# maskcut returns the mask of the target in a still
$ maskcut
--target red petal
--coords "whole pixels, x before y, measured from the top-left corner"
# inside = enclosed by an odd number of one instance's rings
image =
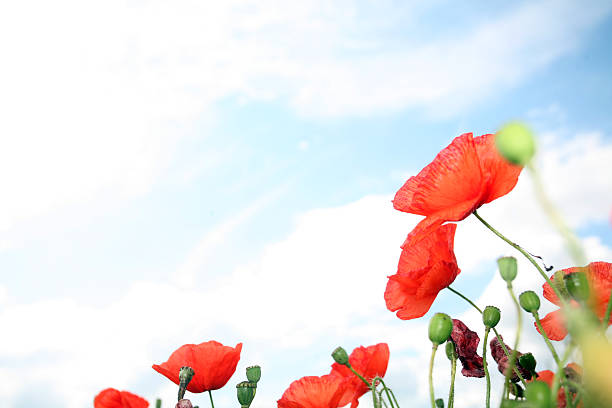
[[[277,401],[278,408],[335,408],[339,407],[339,401],[343,394],[344,388],[347,380],[342,377],[331,375],[325,375],[320,377],[312,376],[304,377],[293,382],[283,394],[280,400]]]
[[[94,399],[94,408],[146,408],[150,405],[146,400],[139,396],[127,391],[119,391],[113,388],[107,388],[99,393]]]
[[[561,310],[557,310],[546,315],[541,321],[542,326],[547,335],[550,340],[558,341],[564,339],[568,333],[564,323],[564,321]]]
[[[480,204],[488,203],[510,192],[515,186],[518,180],[522,167],[511,164],[500,155],[495,146],[495,135],[491,134],[487,134],[474,138],[474,142],[479,159],[484,181],[485,191]]]

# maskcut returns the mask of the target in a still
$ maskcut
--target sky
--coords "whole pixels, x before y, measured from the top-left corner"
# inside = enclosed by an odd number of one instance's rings
[[[612,53],[612,4],[608,1],[581,3],[569,1],[470,2],[430,1],[256,1],[31,1],[0,4],[0,400],[2,407],[91,407],[97,392],[108,387],[133,391],[152,402],[159,396],[171,408],[177,387],[151,369],[183,344],[216,340],[226,345],[244,344],[239,367],[227,386],[213,394],[218,406],[236,405],[234,385],[243,380],[246,366],[261,364],[263,373],[253,408],[273,406],[291,382],[303,376],[329,373],[333,348],[388,343],[392,354],[386,378],[404,407],[427,404],[428,318],[437,311],[459,318],[482,335],[479,317],[460,299],[444,290],[425,317],[403,322],[385,308],[383,295],[388,276],[396,272],[402,242],[420,217],[395,211],[390,202],[398,188],[458,135],[493,133],[509,120],[524,120],[538,136],[537,165],[548,193],[582,241],[590,261],[612,261]],[[458,224],[455,247],[461,273],[453,285],[482,305],[495,304],[502,308],[501,330],[513,332],[517,319],[494,265],[499,255],[517,255],[470,217]],[[531,180],[525,172],[513,192],[478,211],[494,226],[557,269],[574,265],[536,200]],[[483,380],[458,377],[456,407],[482,407]],[[539,289],[542,282],[526,262],[520,259],[516,290]],[[521,349],[545,355],[544,344],[528,321]],[[445,396],[449,381],[448,364],[442,354],[436,361],[436,392]],[[186,393],[199,407],[208,406],[207,397]],[[543,357],[537,367],[546,368],[550,361]],[[554,308],[544,300],[544,312]]]

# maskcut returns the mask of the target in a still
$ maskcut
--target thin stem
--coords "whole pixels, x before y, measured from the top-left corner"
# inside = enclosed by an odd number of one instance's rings
[[[473,302],[468,298],[456,290],[455,290],[449,286],[447,288],[465,300],[477,310],[482,314],[482,310]],[[495,328],[492,328],[496,336],[498,341],[507,357],[510,358],[510,354],[505,345],[501,337]],[[526,386],[526,383],[519,370],[515,368],[514,370],[516,375],[518,376],[523,386]]]
[[[450,387],[449,391],[448,404],[447,408],[453,408],[454,404],[454,389],[455,377],[456,373],[457,359],[455,355],[453,355],[453,358],[451,362],[451,380]]]
[[[570,355],[574,348],[574,343],[570,343],[570,345],[566,349],[564,354],[560,361],[557,364],[557,369],[555,375],[553,379],[552,394],[553,402],[554,402],[553,406],[557,406],[558,393],[560,382],[561,376],[565,377],[564,367]],[[566,386],[564,389],[565,390],[566,400],[569,404],[569,393]]]
[[[208,390],[209,395],[211,404],[211,407],[214,408],[214,404],[211,391],[212,390]]]
[[[433,343],[431,356],[429,368],[429,384],[430,394],[431,406],[432,408],[436,408],[435,403],[434,391],[433,384],[433,371],[434,359],[435,355],[438,345],[435,343]]]
[[[380,404],[377,402],[375,384],[373,380],[372,385],[349,364],[347,364],[347,367],[369,387],[372,393],[373,399],[373,404],[374,408],[377,408]]]
[[[399,404],[397,404],[397,399],[396,401],[394,395],[392,400],[392,396],[393,394],[392,392],[386,385],[383,379],[382,378],[377,376],[372,380],[374,385],[378,382],[380,382],[382,386],[391,405],[391,407],[394,407],[394,400],[397,407],[398,408],[399,408]]]
[[[564,306],[566,301],[559,291],[547,275],[542,269],[532,256],[519,245],[511,241],[485,221],[475,210],[473,213],[476,217],[479,220],[490,230],[496,235],[511,246],[517,250],[527,258],[530,262],[538,271],[545,280],[551,287]]]
[[[538,312],[534,311],[532,313],[534,317],[539,333],[541,334],[545,341],[554,359],[557,364],[559,363],[559,359],[558,355],[555,350],[554,347],[550,341],[541,323]]]
[[[162,401],[160,400],[162,399],[157,398],[156,401],[155,407],[157,408],[161,408]]]
[[[516,359],[517,353],[520,337],[522,325],[522,317],[521,308],[517,299],[513,291],[511,282],[508,282],[507,287],[513,301],[517,310],[517,327],[515,341],[513,350],[509,359],[509,370],[506,370],[505,374],[505,378],[504,389],[506,390],[509,384],[511,373],[515,366]]]
[[[483,345],[483,352],[482,350],[483,358],[483,364],[486,380],[486,408],[490,408],[490,390],[491,388],[490,377],[486,360],[487,355],[486,352],[488,337],[490,330],[488,326],[485,330]]]
[[[604,331],[606,330],[609,324],[610,318],[612,311],[612,290],[611,290],[604,318],[602,321],[602,326]]]

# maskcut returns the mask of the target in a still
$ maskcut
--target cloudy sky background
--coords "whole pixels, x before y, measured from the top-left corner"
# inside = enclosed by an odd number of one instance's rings
[[[590,260],[612,261],[612,116],[612,54],[612,3],[556,1],[466,3],[459,9],[447,1],[414,2],[314,1],[297,3],[274,1],[98,1],[10,2],[0,6],[0,406],[89,408],[96,393],[108,387],[130,390],[152,401],[160,396],[170,408],[177,388],[151,369],[181,345],[215,339],[227,345],[245,343],[236,375],[214,396],[218,406],[236,406],[234,385],[243,379],[245,366],[260,364],[264,373],[253,408],[271,407],[295,378],[329,373],[331,349],[388,342],[392,354],[387,377],[403,406],[425,406],[429,345],[426,334],[427,318],[402,322],[385,308],[383,296],[387,276],[395,272],[402,242],[419,217],[393,211],[390,199],[407,177],[415,174],[455,137],[464,132],[491,133],[512,118],[526,120],[539,135],[539,164],[549,193],[582,239]],[[483,305],[495,304],[503,308],[502,332],[512,333],[516,317],[500,279],[495,275],[495,258],[514,253],[470,217],[457,228],[456,253],[462,273],[453,285]],[[493,225],[556,268],[574,266],[535,200],[528,173],[522,175],[516,190],[479,211]],[[482,334],[479,317],[451,293],[442,293],[431,308],[459,317]],[[458,378],[457,407],[482,407],[484,380]],[[442,353],[436,364],[437,394],[447,399],[449,368]],[[517,291],[542,285],[534,271],[521,261]],[[521,351],[545,352],[529,321]],[[206,396],[189,396],[202,407],[209,405]],[[542,357],[538,366],[546,369],[551,360]]]

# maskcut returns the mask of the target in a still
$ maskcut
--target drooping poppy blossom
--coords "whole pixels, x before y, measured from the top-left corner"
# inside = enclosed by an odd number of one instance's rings
[[[376,345],[365,347],[361,346],[353,350],[349,357],[349,362],[353,369],[361,375],[367,380],[371,382],[374,377],[384,377],[387,369],[390,353],[387,343],[380,343]],[[351,408],[357,407],[359,403],[358,399],[370,390],[348,367],[334,362],[330,374],[349,379],[349,380],[344,386],[344,391],[338,406],[344,406],[351,402]]]
[[[421,317],[428,311],[439,292],[452,283],[460,272],[453,250],[456,224],[449,224],[439,227],[427,235],[423,235],[417,240],[408,244],[404,244],[398,265],[398,273],[389,277],[384,296],[387,308],[391,311],[396,313],[399,318],[405,320]]]
[[[509,359],[504,350],[496,335],[489,343],[491,352],[491,354],[498,365],[499,372],[504,375],[509,368],[510,364]],[[532,375],[531,371],[527,370],[518,363],[519,357],[523,355],[523,353],[517,351],[514,368],[517,368],[521,375],[526,380],[531,379]],[[519,377],[513,369],[511,378],[509,379],[514,382],[519,381]],[[504,342],[504,343],[510,356],[514,350]],[[503,338],[500,335],[500,337],[503,342]]]
[[[567,379],[579,384],[581,383],[581,377],[582,369],[577,363],[569,363],[564,369],[564,373]],[[551,389],[553,385],[554,373],[549,370],[544,370],[537,373],[537,379],[533,378],[530,382],[537,380],[545,382]],[[558,408],[565,408],[567,404],[564,387],[560,386],[558,391],[557,398]],[[569,387],[568,391],[571,398],[574,398],[578,390],[571,387]],[[581,407],[582,403],[577,406]]]
[[[216,341],[209,341],[197,345],[193,344],[187,344],[182,346],[171,354],[167,361],[159,365],[153,365],[153,369],[165,376],[176,384],[179,385],[179,372],[181,367],[188,366],[194,370],[195,374],[187,386],[187,390],[194,393],[198,393],[221,388],[225,385],[234,373],[239,360],[242,347],[242,343],[238,343],[234,348],[223,345]]]
[[[461,221],[481,206],[494,200],[510,192],[516,184],[522,167],[511,164],[500,155],[495,146],[495,135],[487,134],[474,138],[472,133],[465,133],[455,139],[445,148],[418,174],[408,179],[404,185],[397,192],[393,201],[394,208],[401,211],[426,216],[409,236],[409,240],[417,234],[427,234],[433,229],[447,221]]]
[[[589,303],[600,320],[604,318],[612,287],[612,264],[607,262],[592,262],[586,267],[574,267],[561,270],[564,275],[576,272],[584,272],[589,283],[590,291],[590,296]],[[547,314],[541,321],[542,326],[549,339],[558,341],[564,339],[568,332],[563,317],[562,312],[560,309]],[[548,300],[556,305],[560,306],[560,302],[554,291],[547,282],[543,286],[543,296]],[[554,275],[549,278],[554,282]],[[576,305],[575,301],[571,301],[570,304]],[[612,316],[608,324],[612,324]]]
[[[101,391],[94,399],[94,408],[146,408],[150,405],[144,398],[127,391],[120,391],[113,388],[108,388]]]
[[[484,370],[483,359],[482,357],[478,355],[477,350],[480,339],[477,333],[469,329],[463,322],[458,319],[453,319],[453,328],[451,334],[451,338],[456,347],[457,355],[462,364],[462,375],[469,377],[476,377],[481,378],[485,376]]]
[[[338,408],[340,400],[344,394],[345,386],[349,380],[340,376],[328,374],[320,377],[314,376],[307,376],[293,382],[277,402],[278,408]]]

